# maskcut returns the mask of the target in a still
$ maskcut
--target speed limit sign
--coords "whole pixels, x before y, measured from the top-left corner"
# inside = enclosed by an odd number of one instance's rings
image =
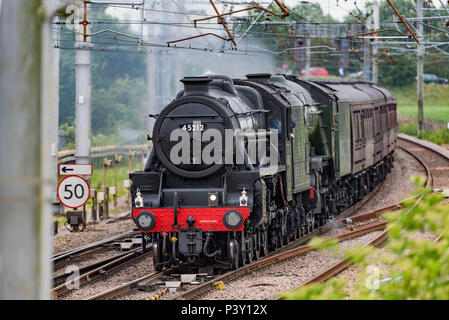
[[[90,194],[90,190],[88,182],[80,176],[69,176],[60,181],[57,192],[60,203],[67,207],[75,209],[84,205],[88,201]]]

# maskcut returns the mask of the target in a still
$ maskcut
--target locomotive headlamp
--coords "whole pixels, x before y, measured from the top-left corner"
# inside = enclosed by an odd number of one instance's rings
[[[143,202],[143,198],[141,196],[140,190],[141,189],[137,188],[137,193],[134,201],[136,209],[137,208],[142,208],[144,204]]]
[[[209,192],[208,201],[210,207],[214,207],[218,206],[218,196],[217,192]]]
[[[240,206],[247,206],[248,204],[248,200],[247,193],[245,189],[245,187],[241,193],[241,196],[239,198]]]
[[[148,211],[143,211],[141,212],[140,212],[136,219],[136,223],[139,228],[143,231],[148,231],[154,228],[156,221],[154,214]]]
[[[240,228],[243,223],[243,217],[241,213],[239,211],[235,210],[229,210],[224,214],[223,218],[223,222],[226,227],[232,230],[236,230],[236,229]]]

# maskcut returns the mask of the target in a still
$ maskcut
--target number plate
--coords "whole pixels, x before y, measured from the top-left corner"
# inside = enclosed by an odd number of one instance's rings
[[[186,123],[188,124],[183,124],[179,125],[180,128],[188,132],[195,132],[199,131],[202,132],[206,130],[207,126],[207,124],[199,123]]]

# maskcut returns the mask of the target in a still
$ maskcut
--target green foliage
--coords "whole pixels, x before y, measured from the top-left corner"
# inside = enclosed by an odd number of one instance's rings
[[[399,56],[395,56],[395,62],[390,64],[384,63],[379,64],[380,83],[387,87],[405,87],[416,81],[415,80],[416,76],[416,57],[413,55],[404,54]]]
[[[64,226],[66,221],[66,217],[64,216],[58,216],[54,215],[53,218],[54,221],[57,221],[58,227],[59,228],[65,227]]]
[[[340,279],[332,279],[328,281],[328,286],[320,285],[313,285],[301,287],[294,291],[283,296],[284,299],[289,300],[341,300],[349,295],[344,291],[345,282]]]
[[[118,189],[117,194],[119,198],[127,194],[127,190],[123,185],[123,181],[128,178],[128,166],[122,165],[117,168],[117,181]],[[104,169],[99,167],[98,168],[94,168],[93,173],[91,177],[91,187],[96,189],[100,192],[101,187],[104,183]],[[108,186],[114,186],[115,182],[115,173],[113,168],[107,169],[107,174],[106,178]]]
[[[100,133],[108,135],[112,134],[121,128],[143,128],[144,124],[142,115],[144,111],[143,108],[143,101],[145,93],[145,82],[141,79],[131,79],[126,76],[123,78],[118,78],[107,87],[97,89],[92,92],[92,105],[94,106],[92,110],[92,130],[95,135]]]
[[[422,195],[423,199],[416,205],[416,200],[409,199],[403,202],[404,209],[398,212],[388,214],[384,216],[389,222],[387,230],[389,241],[385,249],[367,248],[354,248],[345,252],[359,267],[374,266],[381,263],[388,267],[387,274],[383,274],[382,278],[391,277],[392,281],[382,282],[376,291],[366,285],[370,275],[369,270],[360,274],[352,292],[348,292],[345,288],[345,282],[341,279],[333,279],[325,284],[314,284],[302,287],[289,294],[283,296],[287,299],[341,299],[351,294],[352,299],[390,299],[398,300],[449,299],[449,211],[446,204],[442,203],[443,196],[423,187],[425,179],[421,177],[412,177],[417,188],[413,194]],[[411,234],[418,231],[441,235],[440,241],[436,241],[413,236]]]
[[[441,122],[449,122],[449,106],[428,105],[424,104],[424,119],[440,121]],[[398,105],[398,113],[406,115],[412,117],[417,118],[418,108],[416,104],[414,105]]]
[[[399,132],[402,133],[413,136],[416,136],[417,134],[417,123],[400,123],[399,128]]]
[[[420,139],[426,140],[440,145],[445,145],[449,144],[449,129],[445,128],[438,129],[434,130],[424,130],[417,134],[417,124],[413,123],[405,123],[400,125],[399,132],[414,136],[416,136]]]
[[[311,247],[315,249],[321,250],[328,249],[332,249],[333,252],[336,253],[338,252],[338,246],[337,248],[338,240],[336,239],[327,239],[319,237],[315,237],[307,244]]]
[[[123,141],[123,138],[119,135],[115,133],[108,135],[99,134],[92,137],[92,147],[110,146],[113,145],[121,145]]]
[[[416,7],[415,3],[410,0],[404,0],[400,2],[396,1],[393,2],[395,6],[401,14],[407,17],[416,17]],[[379,1],[379,13],[380,21],[396,21],[398,20],[393,10],[386,1]],[[405,31],[405,27],[401,27],[404,29]]]
[[[416,136],[420,139],[427,140],[440,145],[445,144],[449,144],[449,129],[445,128],[441,128],[443,129],[433,130],[424,130]]]
[[[431,84],[425,84],[424,89],[424,119],[439,121],[444,122],[449,122],[449,88],[447,85]],[[396,97],[398,102],[398,113],[417,119],[417,114],[418,110],[416,98],[416,82],[407,87],[401,88],[396,87],[392,90]],[[425,130],[420,133],[419,138],[439,144],[449,144],[449,130],[445,128],[434,130]],[[417,136],[417,123],[401,123],[399,127],[399,132],[410,135]]]
[[[145,126],[143,114],[145,109],[146,87],[146,68],[145,55],[137,53],[123,53],[91,51],[92,71],[92,106],[92,134],[97,135],[112,135],[120,129],[128,128],[145,130]],[[60,96],[59,123],[74,127],[75,115],[75,50],[61,50],[60,63],[60,86],[59,92]],[[92,12],[92,19],[102,21],[119,21],[106,14],[103,9],[95,8]],[[73,34],[62,28],[61,33],[62,45],[67,48],[73,48]],[[114,30],[128,34],[133,33],[129,25],[123,24],[114,25]],[[105,29],[105,24],[93,24],[93,33]],[[112,37],[106,33],[93,41],[115,41],[104,39]]]
[[[445,107],[449,110],[449,85],[431,84],[424,84],[424,108],[425,112],[430,112],[435,107]],[[414,116],[417,116],[417,104],[416,81],[406,87],[393,87],[392,91],[395,95],[397,99],[399,108],[399,112],[405,113],[407,110],[402,111],[402,108],[408,108],[412,106],[413,110]],[[441,121],[449,121],[449,117],[446,111],[445,118]],[[444,112],[444,109],[439,109],[435,112],[435,115],[440,112]]]

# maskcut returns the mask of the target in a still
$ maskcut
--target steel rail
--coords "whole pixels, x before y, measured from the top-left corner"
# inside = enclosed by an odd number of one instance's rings
[[[95,295],[87,298],[84,300],[106,300],[131,291],[135,285],[141,282],[146,281],[150,281],[158,279],[159,277],[168,274],[169,269],[161,272],[154,272],[134,280],[113,288]]]
[[[62,284],[55,287],[51,292],[52,296],[56,298],[61,295],[70,290],[69,288],[75,283],[79,283],[80,286],[100,276],[104,276],[118,270],[135,261],[138,259],[140,259],[151,256],[152,252],[153,251],[149,251],[143,254],[141,253],[140,249],[136,249],[124,255],[97,268],[83,274],[76,278],[70,280]]]
[[[58,253],[53,256],[51,260],[55,265],[64,259],[71,259],[75,255],[86,254],[92,250],[96,250],[97,248],[114,241],[124,238],[130,237],[139,233],[135,231],[131,231],[113,236],[91,243],[75,248],[62,252]]]
[[[80,275],[83,275],[91,271],[104,266],[111,262],[112,262],[123,257],[127,255],[131,252],[133,251],[142,250],[139,248],[137,248],[126,252],[122,252],[112,256],[104,259],[87,265],[80,268],[79,269],[78,271]],[[65,273],[55,274],[53,276],[53,284],[55,288],[61,284],[66,282],[65,279],[72,275],[72,272],[63,272]]]
[[[136,285],[142,282],[148,282],[156,280],[162,276],[169,275],[179,268],[181,268],[191,265],[188,263],[184,263],[177,266],[175,266],[169,269],[164,270],[160,272],[153,272],[144,276],[140,277],[139,278],[123,284],[113,288],[87,298],[84,300],[104,300],[116,297],[132,291]]]

